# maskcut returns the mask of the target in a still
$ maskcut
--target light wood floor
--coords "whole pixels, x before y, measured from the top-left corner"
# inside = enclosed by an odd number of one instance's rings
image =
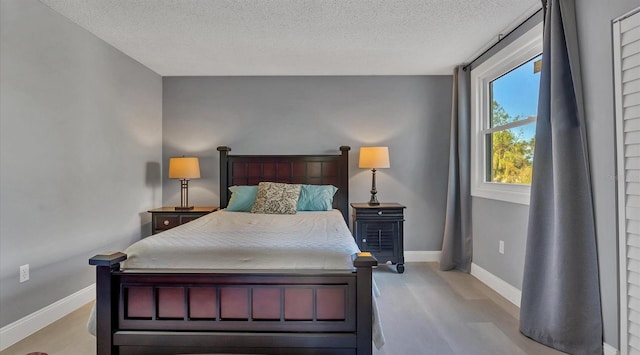
[[[379,266],[374,276],[382,295],[377,299],[387,344],[380,350],[374,350],[374,354],[385,355],[400,355],[409,354],[440,355],[457,354],[462,355],[531,354],[540,355],[561,353],[537,343],[521,335],[518,330],[518,309],[513,305],[470,275],[457,272],[439,272],[437,263],[408,263],[404,274],[397,274],[393,267]],[[86,321],[91,308],[90,304],[83,307],[0,353],[0,355],[23,355],[33,352],[44,352],[50,355],[95,355],[95,340],[86,330]]]

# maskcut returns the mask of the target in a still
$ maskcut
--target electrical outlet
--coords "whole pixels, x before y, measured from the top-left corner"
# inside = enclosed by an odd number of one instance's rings
[[[20,284],[29,280],[29,264],[25,264],[25,265],[20,266],[19,270],[20,274]]]
[[[500,254],[504,254],[504,241],[500,240],[499,243],[499,252]]]

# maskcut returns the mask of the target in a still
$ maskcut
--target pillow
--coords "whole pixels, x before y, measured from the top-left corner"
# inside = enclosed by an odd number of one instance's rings
[[[252,213],[275,214],[295,214],[300,193],[301,185],[297,184],[292,184],[265,182],[260,182],[258,185],[258,189],[255,202],[251,211]]]
[[[302,185],[299,200],[298,198],[297,209],[299,211],[328,211],[332,209],[333,198],[338,188],[332,185]]]
[[[258,189],[258,186],[232,186],[228,188],[232,193],[231,198],[228,205],[226,209],[227,211],[242,212],[250,212],[255,202]]]

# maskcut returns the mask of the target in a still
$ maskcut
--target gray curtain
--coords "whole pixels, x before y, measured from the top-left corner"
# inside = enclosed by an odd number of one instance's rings
[[[450,136],[449,168],[448,191],[443,241],[440,265],[440,270],[449,270],[456,269],[469,273],[472,254],[471,203],[470,186],[470,71],[460,66],[454,69],[453,82],[451,127]]]
[[[573,0],[546,0],[543,48],[543,56],[531,195],[521,307],[520,329],[523,334],[541,343],[571,354],[603,354],[601,303],[600,298],[595,228],[583,110],[575,18],[575,6]]]

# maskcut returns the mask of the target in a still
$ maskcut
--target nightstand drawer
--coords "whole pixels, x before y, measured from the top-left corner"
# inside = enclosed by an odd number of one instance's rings
[[[194,220],[206,214],[200,214],[202,215],[197,215],[181,216],[180,223],[180,224],[184,224]]]
[[[163,214],[165,215],[160,215],[154,216],[154,225],[156,230],[165,230],[173,228],[180,225],[180,215],[169,215]]]
[[[355,214],[357,218],[375,218],[376,220],[381,219],[388,219],[386,218],[395,219],[403,219],[403,208],[368,208],[366,209],[357,209]]]
[[[190,222],[207,214],[218,210],[218,207],[196,207],[186,210],[177,210],[173,207],[163,207],[147,211],[152,214],[152,220],[151,224],[152,228],[152,234],[154,234],[171,229],[180,225]]]

